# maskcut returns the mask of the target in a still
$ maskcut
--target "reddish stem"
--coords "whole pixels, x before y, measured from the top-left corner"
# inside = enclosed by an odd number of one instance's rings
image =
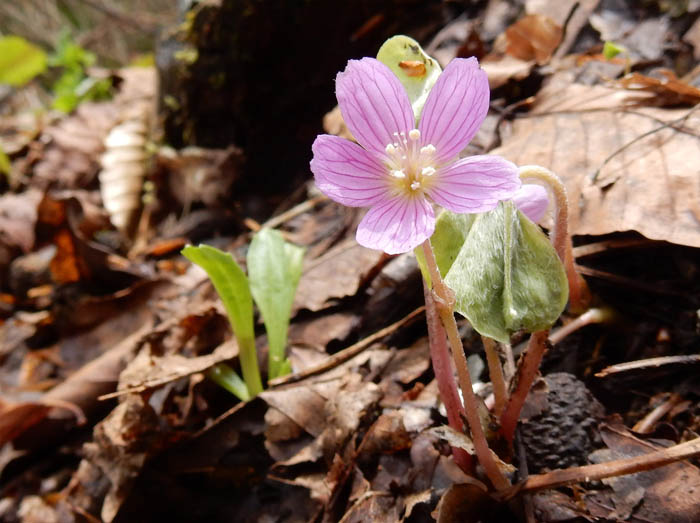
[[[512,444],[515,431],[521,410],[524,404],[530,389],[537,375],[542,358],[546,349],[546,342],[548,335],[548,330],[532,333],[522,361],[517,373],[517,383],[504,412],[501,416],[500,421],[502,435]]]
[[[464,401],[465,414],[471,433],[476,455],[488,478],[498,491],[509,487],[510,483],[499,467],[496,456],[489,447],[480,419],[478,409],[478,401],[474,392],[465,354],[454,316],[454,293],[443,283],[429,239],[422,244],[423,251],[432,282],[432,287],[437,301],[436,308],[446,332],[457,372],[460,387]]]
[[[446,409],[449,426],[460,433],[464,432],[462,419],[466,418],[464,408],[459,397],[445,331],[437,311],[435,302],[427,283],[423,280],[424,293],[426,308],[426,317],[428,330],[431,361],[437,382],[440,396]],[[455,463],[467,474],[474,475],[474,465],[472,457],[463,449],[456,447],[451,447]]]
[[[520,178],[524,181],[532,180],[543,184],[553,198],[555,206],[555,213],[554,225],[550,235],[551,242],[565,268],[569,285],[569,307],[571,312],[578,314],[582,313],[588,308],[591,299],[589,290],[585,281],[576,270],[574,263],[572,241],[568,229],[568,199],[565,187],[559,178],[552,171],[537,165],[526,165],[519,169]]]

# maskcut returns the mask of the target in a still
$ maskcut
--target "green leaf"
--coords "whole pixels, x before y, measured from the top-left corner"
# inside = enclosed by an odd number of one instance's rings
[[[239,346],[239,354],[243,376],[250,397],[254,397],[262,391],[262,384],[259,370],[255,345],[253,318],[253,304],[247,277],[240,267],[229,253],[225,253],[213,247],[204,245],[198,247],[186,246],[181,253],[188,259],[201,267],[206,271],[223,303],[227,313]]]
[[[551,244],[540,228],[518,211],[512,202],[501,202],[495,210],[477,215],[467,235],[466,240],[445,278],[446,283],[456,294],[456,310],[466,317],[479,333],[502,342],[508,342],[511,334],[521,329],[532,332],[550,328],[564,309],[568,296],[568,286],[564,268]]]
[[[377,53],[377,59],[389,67],[400,80],[407,92],[413,107],[416,122],[418,121],[429,92],[437,80],[441,72],[441,67],[435,59],[426,54],[418,43],[410,37],[402,35],[398,35],[387,39]]]
[[[257,233],[252,240],[247,257],[247,262],[251,291],[263,319],[269,340],[269,380],[290,372],[291,367],[285,356],[285,350],[287,342],[287,334],[294,297],[302,269],[304,249],[285,242],[281,234],[277,231],[266,228]]]
[[[242,401],[246,401],[251,400],[246,384],[240,377],[231,367],[223,363],[221,363],[209,369],[207,376],[220,386],[235,395]]]
[[[605,41],[603,49],[603,56],[608,60],[613,58],[622,52],[627,51],[625,47],[615,43],[611,41]]]
[[[434,232],[430,239],[438,268],[442,277],[444,278],[457,256],[464,242],[476,216],[475,214],[456,214],[443,209],[437,218]],[[429,271],[425,259],[422,247],[420,246],[413,250],[421,272],[428,285],[432,285]]]
[[[11,163],[9,158],[0,145],[0,174],[9,175],[11,170]]]
[[[0,84],[8,84],[14,86],[19,86],[23,85],[45,71],[47,67],[47,55],[43,50],[20,37],[16,36],[6,36],[0,38]]]
[[[441,276],[444,278],[456,259],[467,237],[477,215],[475,214],[456,214],[444,209],[437,218],[435,232],[431,238],[431,242],[435,254],[436,262],[440,271]]]

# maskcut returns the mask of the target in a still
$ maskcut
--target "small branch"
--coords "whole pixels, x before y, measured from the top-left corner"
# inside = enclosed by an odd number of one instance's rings
[[[512,444],[515,431],[522,407],[524,404],[530,389],[537,375],[542,358],[546,349],[546,344],[548,333],[546,330],[533,333],[530,338],[528,345],[521,364],[518,370],[516,387],[500,419],[501,429],[502,435]]]
[[[561,341],[570,334],[583,327],[592,324],[605,323],[613,321],[615,317],[615,312],[610,308],[605,307],[603,308],[591,308],[554,332],[550,335],[549,340],[553,345]]]
[[[571,237],[568,230],[568,200],[565,187],[559,178],[551,171],[543,167],[535,165],[529,165],[520,167],[519,172],[522,181],[532,180],[541,183],[546,187],[553,198],[555,205],[555,216],[554,225],[550,236],[552,244],[565,268],[569,285],[569,296],[570,310],[576,313],[580,313],[587,309],[590,301],[590,293],[584,279],[577,272],[574,266]]]
[[[474,393],[466,358],[455,320],[453,309],[454,297],[452,291],[444,283],[439,272],[433,251],[428,239],[422,245],[427,266],[429,270],[437,303],[438,311],[449,340],[459,380],[459,384],[464,400],[465,413],[471,433],[476,455],[488,478],[498,491],[509,487],[510,483],[501,471],[494,455],[489,446],[485,436],[479,415],[477,398]]]
[[[269,381],[268,387],[277,387],[297,382],[310,377],[327,371],[347,361],[353,357],[359,354],[380,339],[393,333],[400,328],[413,322],[426,308],[422,306],[414,310],[403,318],[392,324],[372,334],[350,346],[334,354],[316,365],[306,369],[298,373],[282,376]]]
[[[501,415],[506,405],[507,397],[507,388],[500,359],[497,348],[497,343],[492,339],[486,336],[482,336],[482,340],[489,368],[489,375],[493,386],[494,400],[495,398],[494,412],[497,417]]]

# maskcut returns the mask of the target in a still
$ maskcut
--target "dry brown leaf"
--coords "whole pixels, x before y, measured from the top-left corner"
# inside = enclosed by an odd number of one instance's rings
[[[533,111],[525,118],[516,120],[501,147],[492,151],[520,165],[537,164],[547,167],[559,175],[566,185],[569,196],[570,229],[573,234],[599,235],[620,231],[635,230],[647,237],[700,248],[700,186],[698,182],[700,159],[700,114],[686,109],[667,109],[624,105],[644,93],[632,93],[601,86],[583,86],[561,79],[552,82],[538,93]]]
[[[313,311],[318,311],[328,306],[332,300],[355,295],[359,288],[368,276],[375,270],[377,265],[385,257],[383,252],[359,246],[353,237],[335,247],[319,258],[309,261],[301,277],[295,299],[293,310],[306,309]]]
[[[582,28],[588,24],[589,17],[599,4],[600,0],[560,0],[556,2],[549,0],[526,0],[525,10],[529,14],[536,14],[545,15],[560,26],[565,27],[565,35],[563,40],[557,49],[555,55],[560,57],[565,55],[575,42]]]
[[[0,243],[10,247],[18,247],[25,253],[30,251],[34,246],[35,234],[34,230],[37,219],[37,210],[42,197],[41,192],[35,189],[31,189],[23,193],[3,195],[0,199]]]
[[[353,136],[347,127],[342,116],[339,106],[335,106],[332,110],[325,114],[323,118],[323,128],[327,133],[345,138],[349,140],[354,140]]]
[[[490,89],[495,89],[504,85],[511,80],[522,80],[527,78],[535,65],[535,60],[523,60],[509,55],[499,56],[493,56],[489,55],[480,64],[482,69],[487,73]]]
[[[161,386],[165,384],[206,370],[221,362],[235,358],[238,354],[238,347],[234,338],[218,346],[211,354],[195,357],[187,357],[180,354],[168,354],[161,356],[153,355],[143,349],[129,364],[120,375],[119,389],[120,393],[127,391],[142,391]]]
[[[683,36],[682,40],[687,43],[693,46],[693,55],[696,60],[700,60],[700,17],[693,24],[686,32]]]
[[[504,34],[505,42],[494,44],[499,48],[504,48],[506,54],[524,61],[534,60],[540,65],[546,64],[551,58],[554,52],[561,41],[563,33],[562,28],[549,17],[538,14],[525,16],[509,27]]]
[[[259,395],[269,405],[289,418],[311,435],[315,437],[319,436],[325,429],[327,422],[324,410],[326,399],[306,383],[303,383],[296,387],[264,391]]]
[[[639,90],[651,92],[656,94],[655,105],[664,106],[686,105],[693,106],[700,102],[700,89],[689,84],[677,78],[673,71],[666,69],[660,69],[655,71],[660,78],[648,76],[638,73],[632,73],[619,80],[619,84],[628,89],[633,90]]]
[[[696,495],[700,488],[700,469],[687,462],[677,462],[657,469],[602,480],[614,490],[610,497],[615,510],[610,514],[601,514],[600,507],[592,512],[594,516],[626,520],[634,513],[633,521],[676,522],[694,522],[700,511],[700,498]],[[664,448],[635,437],[621,425],[602,425],[601,435],[608,449],[595,452],[591,457],[594,462],[606,462],[616,459],[631,458],[659,450]]]

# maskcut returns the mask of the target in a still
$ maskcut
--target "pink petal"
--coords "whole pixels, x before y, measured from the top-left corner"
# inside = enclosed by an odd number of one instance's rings
[[[432,235],[435,225],[435,217],[431,204],[422,197],[407,198],[403,196],[399,196],[379,204],[371,208],[359,224],[356,236],[358,243],[369,248],[382,250],[389,254],[397,254],[409,251],[421,244]]]
[[[433,186],[426,192],[435,202],[453,212],[458,213],[467,213],[484,212],[492,209],[497,205],[498,201],[511,199],[521,185],[517,167],[512,163],[499,156],[486,155],[466,157],[440,169],[434,176],[438,176]]]
[[[523,184],[512,199],[518,209],[522,212],[532,221],[536,223],[540,221],[544,215],[549,205],[549,200],[547,190],[542,186],[535,184]]]
[[[345,70],[336,76],[336,95],[344,120],[355,139],[366,149],[383,158],[386,146],[396,141],[395,133],[407,132],[415,127],[414,114],[407,93],[398,79],[387,66],[372,58],[364,58],[360,60],[350,60]]]
[[[479,68],[478,61],[474,57],[467,59],[454,59],[448,64],[429,94],[424,107],[419,125],[423,145],[431,144],[435,146],[438,162],[444,162],[454,158],[469,143],[480,127],[488,111],[490,94],[486,73]]]
[[[318,135],[312,146],[313,158],[310,163],[310,168],[314,175],[316,184],[321,191],[332,199],[346,206],[357,207],[371,206],[388,198],[388,179],[386,167],[372,155],[358,145],[343,138],[329,135]]]

